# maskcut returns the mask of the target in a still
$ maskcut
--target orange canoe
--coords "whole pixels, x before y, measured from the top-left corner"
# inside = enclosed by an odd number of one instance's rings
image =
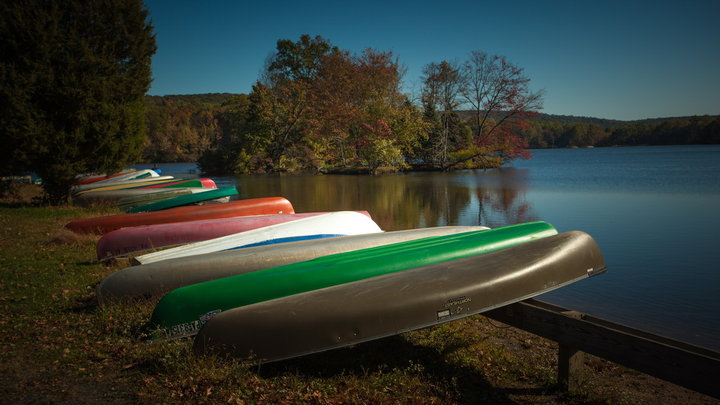
[[[103,234],[120,228],[156,224],[234,217],[252,215],[287,214],[294,214],[294,208],[288,200],[282,197],[266,197],[233,201],[226,203],[195,206],[186,206],[151,212],[114,215],[74,220],[67,224],[66,228],[77,233],[90,233]]]

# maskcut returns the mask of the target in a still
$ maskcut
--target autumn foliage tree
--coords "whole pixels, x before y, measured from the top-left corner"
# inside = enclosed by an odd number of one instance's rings
[[[423,123],[420,115],[400,89],[402,72],[396,59],[388,52],[380,52],[369,49],[357,56],[339,49],[320,37],[312,38],[304,34],[297,42],[278,40],[276,53],[269,58],[262,79],[255,84],[248,100],[246,119],[241,127],[231,130],[238,142],[232,142],[232,147],[236,157],[231,170],[236,173],[251,172],[275,172],[305,170],[324,171],[334,167],[366,167],[373,172],[382,166],[403,167],[407,150],[417,147],[417,138],[423,136]],[[215,149],[204,156],[200,162],[207,161],[206,156],[220,153]]]
[[[360,55],[353,56],[346,52],[330,55],[325,59],[313,88],[313,131],[316,140],[327,139],[324,158],[332,166],[367,166],[372,173],[382,166],[403,167],[405,154],[412,149],[423,134],[420,116],[400,90],[401,69],[391,53],[367,49]]]
[[[457,65],[446,61],[426,65],[424,71],[423,103],[426,117],[433,125],[432,136],[436,141],[428,146],[435,152],[430,154],[430,163],[437,168],[446,170],[461,164],[470,167],[498,165],[515,158],[528,156],[526,150],[527,144],[521,133],[528,127],[524,119],[532,116],[542,106],[542,92],[532,92],[529,88],[529,79],[523,74],[523,70],[500,56],[491,56],[475,50],[466,62]],[[457,111],[464,107],[470,110],[472,117],[467,123],[460,122]]]
[[[479,147],[477,152],[465,158],[476,159],[485,154],[494,154],[501,157],[505,161],[520,157],[528,157],[526,150],[527,142],[517,134],[530,127],[524,120],[534,115],[542,106],[542,92],[534,92],[529,89],[530,79],[524,75],[523,69],[509,62],[503,56],[491,56],[481,51],[473,51],[464,65],[463,85],[460,92],[470,106],[474,116],[473,126],[475,145]]]
[[[424,87],[422,97],[426,118],[433,126],[426,148],[425,156],[427,163],[442,168],[446,167],[450,158],[451,151],[462,147],[461,135],[462,131],[457,113],[458,108],[461,104],[460,91],[463,85],[463,77],[459,67],[452,63],[445,61],[438,63],[431,63],[425,66],[423,79]]]

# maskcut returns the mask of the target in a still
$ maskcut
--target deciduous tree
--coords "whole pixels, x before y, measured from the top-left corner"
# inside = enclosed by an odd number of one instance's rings
[[[438,123],[440,127],[430,132],[433,163],[443,168],[447,165],[449,154],[452,150],[459,133],[457,110],[461,104],[460,93],[462,86],[462,76],[459,67],[453,63],[443,61],[439,63],[431,63],[425,66],[423,80],[424,86],[422,99],[425,107],[425,113],[427,118]]]
[[[473,125],[475,133],[475,144],[480,147],[478,152],[463,158],[468,159],[480,158],[484,154],[500,154],[505,159],[527,156],[525,150],[526,144],[518,135],[526,126],[522,121],[542,108],[542,91],[534,92],[529,89],[530,79],[524,75],[523,69],[509,62],[503,56],[491,56],[481,51],[473,51],[463,66],[461,93],[466,102],[470,105],[473,113]],[[459,163],[455,160],[451,165]]]

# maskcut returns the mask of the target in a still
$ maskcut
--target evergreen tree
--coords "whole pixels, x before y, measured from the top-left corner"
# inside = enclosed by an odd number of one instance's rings
[[[0,5],[0,130],[6,146],[0,153],[0,172],[32,171],[42,177],[45,193],[51,204],[65,201],[76,175],[88,171],[114,172],[139,157],[145,134],[144,98],[151,81],[151,58],[156,50],[155,38],[142,0],[4,0]]]

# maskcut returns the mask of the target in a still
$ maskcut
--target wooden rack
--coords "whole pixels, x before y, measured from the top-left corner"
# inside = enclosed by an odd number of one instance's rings
[[[720,353],[615,323],[534,299],[530,299],[483,313],[487,317],[557,342],[559,343],[558,381],[566,390],[573,391],[578,388],[579,378],[583,364],[583,353],[588,353],[684,387],[720,399]]]

